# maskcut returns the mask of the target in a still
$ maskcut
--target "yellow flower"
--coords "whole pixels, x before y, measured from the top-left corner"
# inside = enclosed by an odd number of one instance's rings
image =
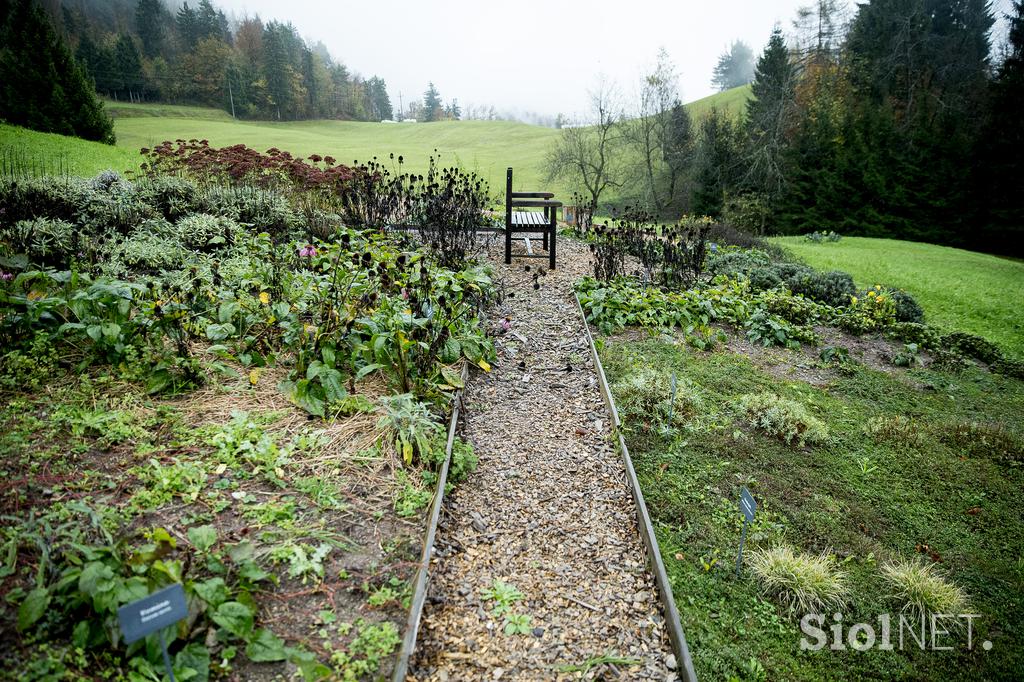
[[[851,302],[852,304],[856,304],[858,300],[856,296],[851,296]]]
[[[875,291],[869,291],[868,294],[869,297],[873,297],[876,295]]]
[[[259,379],[259,369],[254,369],[249,372],[249,376],[248,376],[250,384],[254,386],[256,385]]]
[[[875,286],[876,291],[877,290],[881,290],[881,286],[877,284]]]
[[[259,300],[265,305],[269,304],[270,300],[270,296],[268,292],[264,291],[259,293]]]

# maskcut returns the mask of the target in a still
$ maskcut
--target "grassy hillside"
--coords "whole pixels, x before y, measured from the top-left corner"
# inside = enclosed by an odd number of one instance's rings
[[[740,115],[745,111],[746,103],[750,97],[751,91],[750,85],[743,85],[688,103],[686,106],[692,118],[697,120],[703,117],[713,108],[733,115]]]
[[[137,104],[107,101],[104,106],[115,119],[117,149],[60,136],[35,133],[8,126],[0,126],[0,157],[43,172],[66,172],[88,176],[107,168],[126,170],[139,167],[138,150],[169,139],[207,139],[216,147],[242,143],[263,151],[274,146],[302,156],[312,154],[331,155],[345,163],[368,160],[375,156],[386,159],[390,153],[404,156],[408,170],[423,171],[435,149],[441,156],[442,163],[457,163],[484,176],[497,195],[503,190],[505,170],[509,165],[516,169],[516,188],[522,190],[549,188],[565,199],[570,194],[566,188],[544,182],[542,168],[545,153],[559,134],[558,130],[508,121],[474,121],[404,124],[390,124],[340,121],[305,121],[299,122],[235,121],[221,109],[167,104]],[[747,85],[707,97],[687,105],[696,119],[712,108],[740,113],[750,89]]]
[[[0,175],[27,173],[33,175],[51,174],[92,175],[107,168],[122,171],[138,167],[142,159],[132,150],[50,133],[42,133],[0,123]]]
[[[403,155],[409,170],[425,171],[430,155],[437,149],[443,163],[458,163],[467,169],[479,172],[497,192],[504,186],[505,169],[510,165],[517,170],[515,177],[517,188],[539,188],[543,185],[540,168],[547,147],[558,134],[557,130],[512,122],[469,121],[393,124],[342,121],[250,122],[193,118],[132,116],[114,121],[119,147],[136,150],[169,139],[206,138],[215,147],[241,143],[262,151],[274,147],[304,156],[314,153],[333,156],[343,163],[368,160],[375,156],[386,159],[389,154]]]
[[[194,119],[232,121],[230,114],[224,110],[206,107],[155,103],[129,103],[104,100],[105,110],[115,119],[141,117],[190,118]]]
[[[850,272],[858,286],[888,285],[900,287],[914,295],[925,310],[928,322],[951,329],[960,329],[981,335],[999,344],[1017,357],[1024,357],[1024,317],[1017,302],[1024,301],[1024,262],[947,247],[895,240],[847,237],[836,243],[810,243],[799,237],[782,237],[774,240],[814,267],[821,269],[836,269]]]

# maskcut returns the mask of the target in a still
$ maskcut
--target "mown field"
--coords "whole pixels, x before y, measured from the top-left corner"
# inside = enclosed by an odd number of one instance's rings
[[[841,270],[851,274],[858,286],[865,288],[881,283],[902,288],[911,293],[924,308],[929,322],[948,329],[961,329],[987,337],[1018,357],[1024,357],[1024,314],[1015,302],[1024,301],[1024,262],[970,251],[921,243],[873,238],[845,237],[839,242],[811,243],[800,237],[782,237],[774,240],[813,267],[824,270]]]
[[[236,121],[221,109],[165,104],[137,104],[107,101],[106,110],[115,118],[116,148],[59,136],[41,134],[0,124],[0,159],[12,156],[37,166],[35,173],[66,171],[74,175],[92,175],[106,169],[127,170],[138,167],[137,151],[168,139],[208,139],[212,145],[223,146],[242,143],[262,151],[275,147],[303,157],[310,154],[331,155],[343,163],[402,155],[408,170],[423,172],[435,150],[445,165],[454,163],[482,175],[496,195],[503,191],[506,167],[516,168],[515,183],[518,190],[550,188],[561,197],[569,198],[568,188],[544,180],[543,157],[560,132],[554,129],[508,121],[461,121],[424,124],[389,124],[345,121],[300,121],[296,122]],[[741,87],[698,100],[688,105],[696,118],[714,107],[735,113],[742,109],[749,87]]]
[[[342,163],[363,162],[375,157],[387,161],[390,154],[403,156],[407,170],[424,172],[435,149],[444,165],[456,164],[476,172],[489,182],[493,192],[503,191],[506,167],[514,167],[516,185],[524,189],[542,187],[541,166],[545,152],[558,134],[558,130],[512,122],[469,121],[396,124],[337,121],[307,121],[283,123],[137,116],[117,119],[115,126],[119,148],[134,149],[153,146],[166,139],[208,139],[213,146],[225,146],[241,143],[262,151],[275,147],[304,157],[312,154],[331,155]]]

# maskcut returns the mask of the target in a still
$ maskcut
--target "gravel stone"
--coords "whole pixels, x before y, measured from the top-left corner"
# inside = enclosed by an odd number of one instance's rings
[[[587,679],[670,680],[675,663],[653,577],[649,573],[620,453],[611,446],[607,415],[586,345],[584,323],[573,300],[572,283],[590,270],[590,255],[584,244],[559,239],[559,268],[538,277],[539,291],[521,259],[505,267],[499,243],[490,246],[495,278],[508,294],[489,314],[498,356],[490,373],[474,372],[466,386],[463,438],[472,443],[480,464],[446,501],[445,523],[438,529],[438,553],[431,559],[429,595],[461,595],[458,599],[427,600],[411,670],[412,680],[578,680],[577,674],[560,672],[558,667],[611,653],[641,659],[638,665],[597,666]],[[530,616],[531,636],[504,634],[505,617],[493,615],[494,603],[483,598],[483,591],[499,580],[515,586],[524,596],[511,604],[509,614]],[[499,323],[508,317],[513,329],[501,334]],[[568,355],[575,354],[577,364],[570,367]]]

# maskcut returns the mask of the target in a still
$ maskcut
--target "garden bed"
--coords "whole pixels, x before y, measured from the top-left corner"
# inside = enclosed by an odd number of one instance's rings
[[[772,367],[812,363],[803,353],[779,350],[751,358],[729,346],[705,353],[664,338],[606,339],[602,355],[623,420],[626,436],[657,532],[699,677],[754,679],[910,678],[925,679],[1012,679],[1021,668],[1024,633],[1015,619],[1021,596],[1022,521],[1018,505],[1024,470],[1024,384],[973,367],[955,375],[921,368],[880,371],[852,361],[841,368],[817,362],[823,380],[812,384],[794,375],[782,380]],[[761,507],[748,535],[747,558],[784,543],[802,556],[830,555],[835,563],[832,571],[846,575],[843,599],[816,610],[827,617],[842,611],[845,624],[867,622],[879,630],[878,614],[892,614],[894,643],[900,614],[911,614],[883,570],[901,562],[915,562],[963,591],[962,612],[975,614],[970,650],[963,628],[938,639],[952,651],[921,651],[906,633],[904,651],[800,650],[802,616],[809,610],[791,607],[746,568],[738,581],[733,574],[741,520],[737,502],[741,485],[751,489]],[[767,434],[749,409],[750,397],[766,394],[794,402],[828,431],[817,443]],[[672,374],[677,377],[678,393],[671,425],[666,412]]]
[[[265,155],[242,147],[218,150],[194,141],[159,146],[147,155],[147,176],[129,180],[109,171],[96,178],[23,178],[0,181],[0,437],[2,582],[0,667],[21,669],[25,679],[86,675],[159,679],[162,664],[156,634],[126,646],[118,629],[117,608],[172,584],[183,585],[189,614],[165,632],[178,679],[368,679],[390,674],[406,622],[429,506],[447,450],[443,419],[469,362],[485,367],[493,352],[477,316],[494,292],[486,269],[474,263],[472,234],[463,228],[481,222],[487,187],[472,176],[433,165],[426,179],[384,171],[377,163],[349,169],[325,158],[297,159],[273,149]],[[471,448],[458,441],[449,487],[476,463]],[[397,222],[418,223],[421,241],[385,228]]]

